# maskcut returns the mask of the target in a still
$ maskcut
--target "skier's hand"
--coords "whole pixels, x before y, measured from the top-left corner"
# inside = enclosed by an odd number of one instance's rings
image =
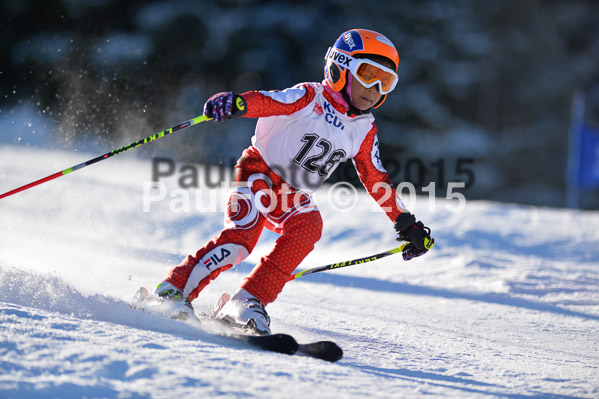
[[[233,92],[221,92],[223,93],[218,93],[210,97],[205,103],[203,112],[208,118],[213,118],[215,122],[221,122],[227,119],[241,116],[247,112],[246,102],[243,97]]]
[[[434,239],[431,237],[429,228],[424,226],[422,222],[416,221],[415,216],[408,212],[404,212],[399,215],[395,222],[394,227],[398,234],[397,241],[408,241],[408,244],[403,247],[402,254],[404,260],[410,260],[425,254],[428,250],[432,248],[434,244]]]

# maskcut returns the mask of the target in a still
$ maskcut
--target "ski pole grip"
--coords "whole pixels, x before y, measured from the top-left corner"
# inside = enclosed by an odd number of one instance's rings
[[[233,105],[232,116],[236,117],[240,117],[244,115],[247,111],[247,104],[245,100],[242,96],[235,93],[234,94],[234,98]]]

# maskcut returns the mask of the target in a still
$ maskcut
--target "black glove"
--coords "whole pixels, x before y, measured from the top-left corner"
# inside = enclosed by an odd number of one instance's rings
[[[210,97],[205,103],[203,112],[208,118],[213,118],[215,122],[221,122],[225,120],[244,115],[247,111],[246,103],[243,97],[233,92],[221,92],[223,93],[218,93]]]
[[[394,224],[394,228],[398,234],[397,241],[408,241],[409,243],[404,246],[402,252],[403,260],[410,260],[414,258],[425,254],[434,244],[434,239],[431,237],[429,228],[424,226],[422,222],[416,221],[415,216],[408,212],[404,212],[398,216]]]

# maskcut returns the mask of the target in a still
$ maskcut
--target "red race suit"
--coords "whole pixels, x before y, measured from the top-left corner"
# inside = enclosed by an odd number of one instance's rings
[[[165,280],[180,290],[192,301],[207,284],[221,273],[244,260],[252,251],[264,227],[281,234],[271,252],[263,256],[241,286],[265,305],[274,301],[283,288],[288,278],[305,257],[310,253],[321,236],[323,222],[319,211],[310,195],[319,188],[340,163],[352,159],[360,179],[367,191],[383,209],[393,222],[405,209],[380,159],[378,146],[377,131],[372,114],[348,115],[348,107],[341,97],[324,83],[302,83],[282,91],[252,91],[241,94],[247,105],[247,112],[244,117],[258,119],[251,146],[245,150],[235,166],[234,183],[227,200],[224,230],[193,255],[188,255],[182,263],[172,268]]]

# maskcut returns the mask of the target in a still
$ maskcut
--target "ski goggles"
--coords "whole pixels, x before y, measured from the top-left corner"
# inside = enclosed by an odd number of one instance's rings
[[[387,94],[393,90],[397,84],[398,76],[393,70],[368,59],[355,59],[350,65],[349,69],[354,77],[357,78],[364,87],[369,88],[377,84],[379,85],[379,90],[382,95]]]
[[[325,58],[328,61],[336,63],[340,67],[349,69],[354,77],[357,78],[364,87],[369,88],[377,84],[379,85],[379,90],[382,95],[388,94],[394,89],[398,81],[398,77],[395,71],[376,62],[366,58],[359,59],[351,57],[346,54],[338,52],[333,49],[329,49]]]

